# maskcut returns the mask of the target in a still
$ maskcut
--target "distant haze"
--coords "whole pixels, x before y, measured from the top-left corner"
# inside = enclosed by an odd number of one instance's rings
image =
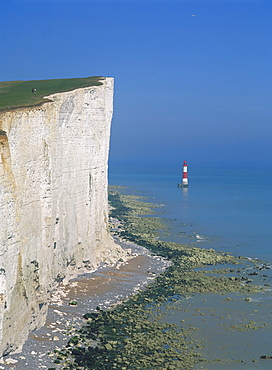
[[[92,0],[88,1],[80,0],[55,1],[51,0],[2,0],[0,16],[0,81],[79,77],[95,75],[115,77],[115,106],[111,142],[110,165],[162,164],[177,165],[186,160],[193,165],[236,166],[272,166],[272,46],[272,5],[271,0],[130,0]]]

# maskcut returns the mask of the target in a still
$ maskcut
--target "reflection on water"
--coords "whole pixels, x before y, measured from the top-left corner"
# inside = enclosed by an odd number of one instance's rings
[[[182,193],[184,197],[187,197],[188,193],[188,188],[182,188]]]

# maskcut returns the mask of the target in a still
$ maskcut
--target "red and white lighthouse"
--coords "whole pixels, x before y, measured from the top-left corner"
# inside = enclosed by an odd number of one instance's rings
[[[177,187],[188,187],[188,167],[186,161],[183,162],[182,179],[182,183],[177,185],[179,186]]]
[[[182,182],[183,186],[188,186],[188,167],[186,161],[184,161],[183,164]]]

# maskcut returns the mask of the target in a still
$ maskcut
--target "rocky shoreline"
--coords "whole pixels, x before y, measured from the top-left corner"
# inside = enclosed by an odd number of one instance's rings
[[[237,257],[210,249],[208,250],[160,240],[158,230],[164,227],[163,223],[158,217],[150,217],[153,208],[139,197],[123,195],[113,192],[112,204],[114,208],[111,214],[119,217],[110,219],[112,232],[120,245],[125,249],[130,249],[128,261],[121,262],[114,266],[103,266],[93,273],[70,282],[69,286],[60,287],[53,297],[46,326],[33,333],[20,354],[10,356],[3,369],[81,369],[85,368],[96,369],[148,369],[153,368],[180,369],[205,368],[205,362],[209,361],[209,368],[217,366],[219,360],[222,369],[244,366],[245,362],[242,358],[232,359],[227,355],[225,359],[205,359],[200,350],[203,346],[203,340],[196,342],[191,330],[197,330],[207,319],[202,319],[209,310],[213,311],[215,306],[208,308],[209,302],[220,307],[220,316],[207,318],[213,322],[219,321],[217,327],[230,325],[230,316],[224,312],[228,305],[234,304],[245,312],[242,325],[231,325],[228,329],[232,335],[246,331],[270,330],[269,324],[250,320],[248,315],[254,316],[263,306],[256,302],[256,294],[264,295],[269,286],[267,282],[268,276],[258,272],[265,270],[269,271],[270,266],[242,257]],[[168,322],[167,311],[175,309],[183,312],[182,319],[178,325]],[[257,369],[260,361],[269,360],[271,354],[268,352],[246,360]],[[201,317],[201,321],[197,321],[191,306],[193,301],[200,293],[203,298],[196,301],[194,309]],[[248,301],[255,305],[253,311],[248,305]],[[139,245],[147,245],[150,251]],[[184,308],[189,303],[188,309]],[[226,317],[221,316],[222,312]]]
[[[84,323],[83,316],[85,313],[95,311],[98,305],[103,310],[126,299],[131,295],[141,289],[169,266],[169,261],[159,256],[152,256],[148,250],[133,243],[125,242],[115,238],[115,241],[125,250],[127,250],[127,261],[118,263],[112,266],[106,265],[102,266],[95,271],[91,273],[83,275],[76,279],[70,281],[68,285],[61,285],[53,292],[45,325],[41,328],[31,333],[26,343],[24,344],[22,352],[4,357],[0,363],[0,369],[24,370],[31,369],[45,369],[56,366],[54,363],[54,350],[60,349],[67,344],[70,335]]]

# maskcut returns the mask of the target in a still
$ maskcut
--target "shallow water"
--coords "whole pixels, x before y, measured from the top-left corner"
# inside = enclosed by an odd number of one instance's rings
[[[122,185],[131,187],[135,191],[162,205],[163,216],[171,221],[172,230],[169,239],[183,243],[197,242],[201,246],[231,252],[235,254],[266,259],[272,263],[272,171],[268,169],[251,170],[245,169],[216,169],[212,168],[202,169],[189,169],[189,187],[185,189],[176,188],[180,178],[180,169],[174,168],[117,168],[111,167],[109,174],[109,184],[114,185]]]
[[[111,185],[120,185],[132,187],[127,192],[145,196],[148,200],[161,205],[159,215],[170,222],[169,235],[164,239],[206,248],[212,248],[218,250],[265,261],[266,265],[259,264],[259,268],[253,270],[249,269],[242,272],[248,278],[252,278],[254,284],[260,285],[266,288],[261,292],[252,294],[247,297],[234,293],[226,295],[208,294],[198,294],[186,299],[181,299],[176,302],[169,301],[165,307],[167,321],[179,323],[183,320],[182,325],[199,328],[194,333],[194,337],[204,344],[198,350],[210,362],[199,364],[195,369],[223,370],[258,369],[272,369],[272,359],[260,359],[262,355],[272,356],[272,322],[271,318],[272,304],[272,271],[270,267],[272,263],[272,174],[268,169],[254,169],[254,175],[251,170],[209,169],[193,169],[189,169],[189,189],[179,189],[176,184],[180,182],[179,169],[167,168],[110,168],[109,181]]]
[[[167,311],[166,320],[178,324],[183,321],[182,325],[185,327],[194,327],[199,329],[194,332],[194,337],[198,339],[205,347],[198,349],[210,362],[207,364],[197,365],[195,369],[238,369],[271,369],[271,360],[261,360],[260,356],[271,354],[271,333],[272,323],[271,316],[267,318],[266,306],[262,304],[256,293],[256,299],[246,303],[239,295],[231,294],[224,296],[213,294],[201,294],[182,300],[170,304],[166,307]],[[250,328],[245,326],[249,324]]]

